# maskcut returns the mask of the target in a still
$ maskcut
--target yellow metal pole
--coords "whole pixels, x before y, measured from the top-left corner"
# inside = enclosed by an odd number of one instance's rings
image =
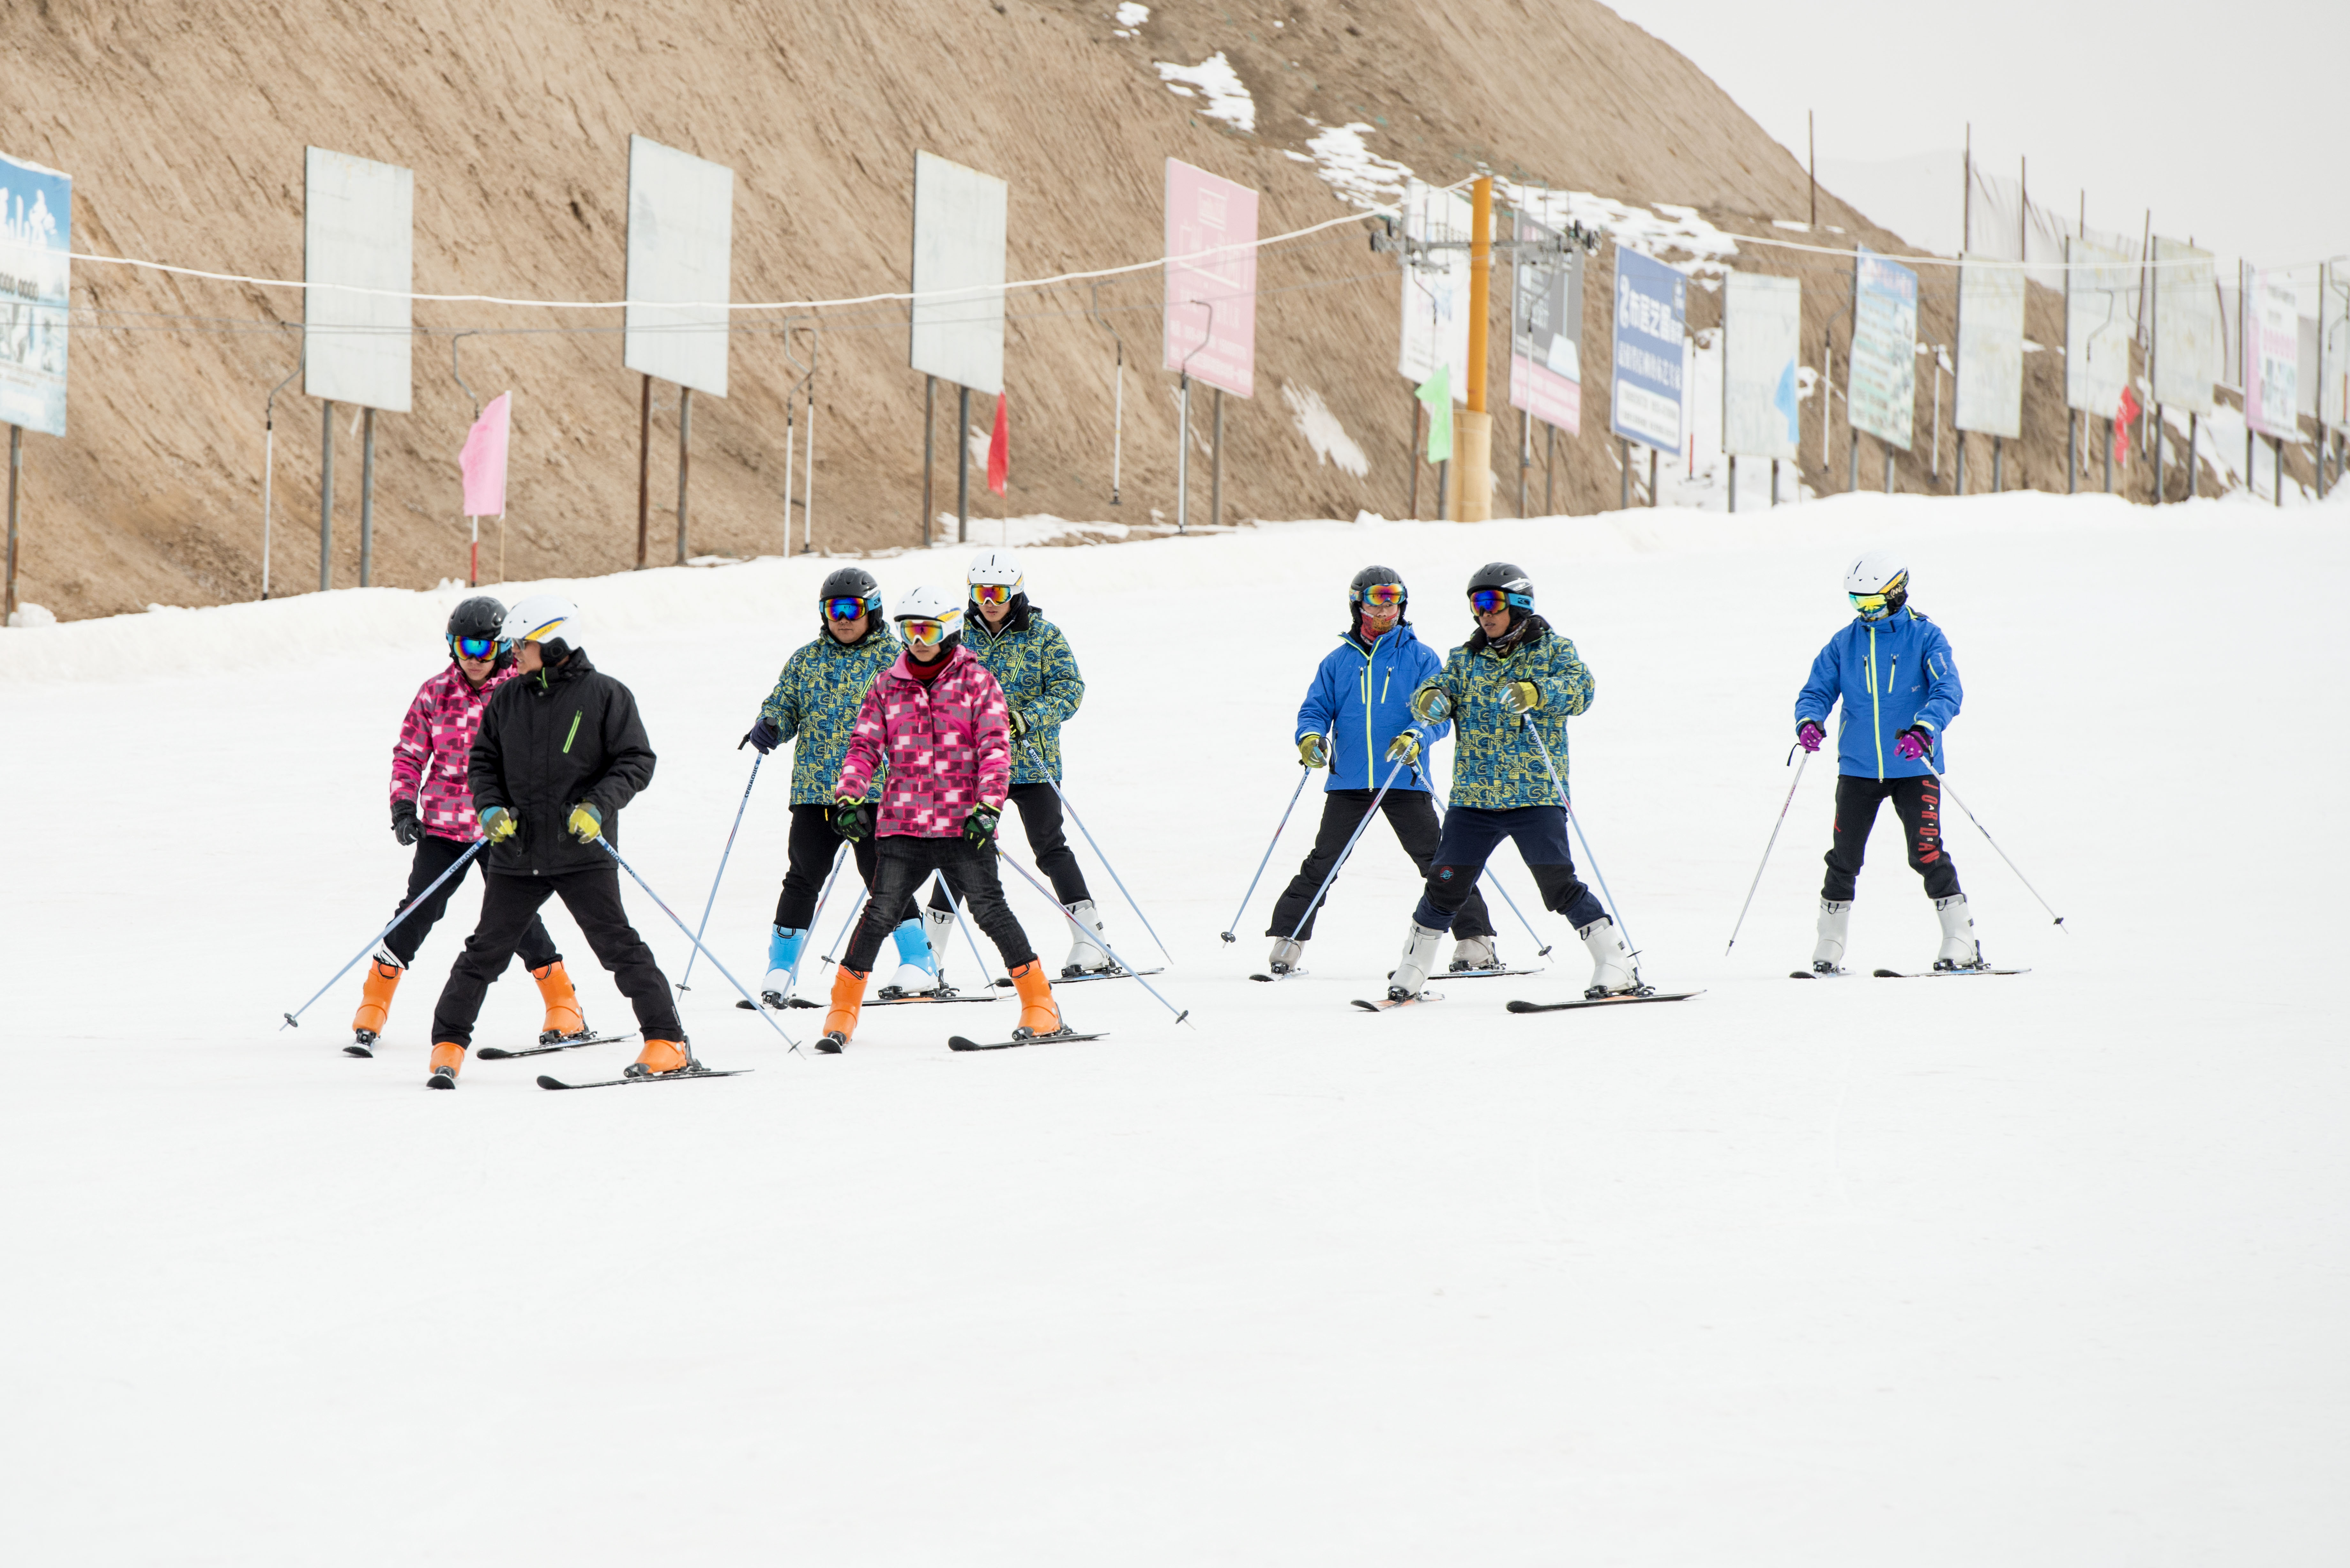
[[[1465,402],[1467,410],[1456,427],[1453,467],[1459,501],[1456,515],[1462,521],[1486,521],[1492,516],[1491,484],[1491,419],[1487,408],[1488,317],[1490,309],[1492,214],[1492,180],[1484,176],[1473,184]]]

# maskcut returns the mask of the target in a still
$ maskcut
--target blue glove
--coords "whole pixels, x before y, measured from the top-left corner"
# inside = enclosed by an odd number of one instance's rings
[[[738,751],[745,744],[753,746],[764,757],[783,743],[783,737],[779,730],[762,713],[754,725],[738,744]]]

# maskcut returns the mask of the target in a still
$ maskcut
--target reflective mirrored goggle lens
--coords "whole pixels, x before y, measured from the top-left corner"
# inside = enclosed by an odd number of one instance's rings
[[[908,642],[925,646],[933,646],[941,640],[947,629],[943,621],[920,619],[908,619],[899,623],[902,633]]]
[[[1014,591],[1011,585],[991,584],[973,585],[972,595],[975,601],[985,606],[1007,606]]]
[[[853,619],[865,612],[865,604],[861,599],[851,597],[837,597],[824,601],[823,611],[828,618],[845,621]]]
[[[1887,597],[1883,593],[1863,594],[1854,593],[1847,595],[1856,611],[1866,616],[1883,615],[1887,607]]]
[[[1362,591],[1362,600],[1367,605],[1384,608],[1396,607],[1403,604],[1407,592],[1401,585],[1390,584],[1368,585]]]
[[[465,658],[478,660],[492,659],[498,649],[498,639],[486,638],[463,638],[452,637],[450,640],[452,651]]]
[[[1472,591],[1469,597],[1473,610],[1480,614],[1490,613],[1508,607],[1509,596],[1504,591],[1496,589],[1484,589]]]

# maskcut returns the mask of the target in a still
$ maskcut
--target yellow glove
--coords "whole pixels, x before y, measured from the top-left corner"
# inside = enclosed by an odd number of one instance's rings
[[[518,822],[514,813],[506,807],[493,805],[480,813],[479,821],[486,841],[493,846],[500,844],[515,836],[518,828]]]
[[[1416,768],[1419,763],[1421,749],[1421,737],[1417,730],[1408,729],[1399,732],[1391,742],[1385,753],[1388,761],[1405,763]]]
[[[1327,762],[1325,736],[1317,733],[1302,736],[1297,743],[1301,764],[1308,769],[1325,767]]]
[[[583,845],[594,842],[601,836],[601,811],[592,804],[583,802],[574,807],[567,822],[567,827]]]
[[[1539,708],[1542,703],[1542,695],[1538,687],[1533,681],[1520,680],[1509,683],[1503,690],[1501,696],[1502,704],[1514,713],[1523,714]]]
[[[1409,705],[1414,715],[1424,722],[1439,722],[1448,718],[1452,711],[1451,699],[1440,687],[1431,684],[1420,689],[1412,695]]]

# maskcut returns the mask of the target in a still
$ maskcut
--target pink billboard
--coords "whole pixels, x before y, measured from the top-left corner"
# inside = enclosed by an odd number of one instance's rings
[[[1242,397],[1253,396],[1258,192],[1171,158],[1166,165],[1164,368]]]
[[[2281,272],[2248,268],[2241,304],[2242,368],[2245,413],[2250,427],[2260,433],[2289,441],[2299,439],[2298,407],[2299,315],[2298,296],[2289,277]]]

